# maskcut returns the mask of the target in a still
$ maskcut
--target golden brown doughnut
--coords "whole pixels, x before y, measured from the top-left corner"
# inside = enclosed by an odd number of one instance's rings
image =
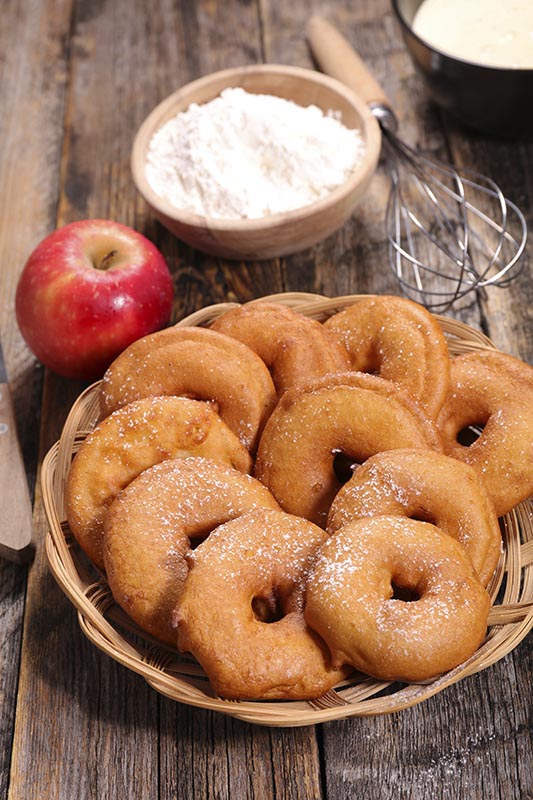
[[[226,465],[204,458],[186,458],[160,463],[142,473],[112,503],[105,521],[104,544],[104,557],[108,580],[115,600],[143,629],[166,643],[176,646],[176,631],[172,626],[172,615],[188,573],[186,558],[191,551],[191,540],[203,540],[216,526],[257,507],[279,508],[266,488],[253,478]]]
[[[387,295],[365,298],[329,318],[324,325],[348,351],[353,369],[364,372],[375,373],[404,387],[423,405],[431,416],[435,417],[442,406],[449,388],[449,354],[443,332],[436,319],[423,306],[405,298]]]
[[[360,373],[330,375],[304,387],[288,390],[281,398],[266,425],[259,445],[254,473],[272,492],[285,511],[308,519],[324,528],[330,504],[342,484],[336,473],[336,461],[340,454],[359,464],[379,451],[408,447],[416,449],[440,449],[441,445],[434,423],[410,396],[395,385],[379,377]]]
[[[519,359],[497,351],[487,350],[461,355],[452,360],[452,380],[450,393],[437,421],[443,437],[445,453],[471,465],[477,472],[493,502],[497,515],[502,516],[533,493],[533,368]],[[470,426],[482,426],[481,435],[469,446],[459,443],[457,436]]]
[[[322,324],[288,307],[269,301],[256,301],[234,308],[223,314],[213,322],[211,329],[227,334],[246,344],[260,356],[270,370],[278,393],[283,393],[286,389],[327,373],[350,370],[350,360],[344,348]]]
[[[323,545],[307,585],[305,617],[309,625],[323,637],[331,650],[334,665],[350,664],[359,670],[381,680],[418,681],[430,679],[457,666],[473,654],[485,636],[490,600],[464,550],[454,539],[428,523],[398,516],[381,516],[358,520],[343,527]]]
[[[340,490],[334,500],[328,516],[327,530],[331,535],[350,522],[360,518],[384,515],[399,515],[430,522],[457,540],[466,550],[483,585],[487,585],[498,563],[502,547],[501,533],[495,511],[475,471],[467,465],[437,452],[400,449],[376,454],[355,469],[352,477]]]
[[[304,584],[317,550],[326,538],[325,532],[308,522],[279,511],[262,509],[244,515],[218,528],[191,555],[192,567],[184,587],[176,613],[179,650],[191,652],[201,664],[217,694],[230,699],[258,698],[265,699],[300,699],[317,697],[329,690],[346,673],[331,669],[329,653],[320,638],[306,626],[303,615]]]
[[[120,407],[142,397],[158,395],[178,395],[216,403],[220,416],[248,449],[254,449],[258,435],[276,400],[275,389],[269,372],[264,363],[250,348],[233,338],[205,328],[191,327],[173,327],[152,334],[133,343],[113,362],[104,375],[100,390],[101,413],[103,417]]]
[[[71,466],[67,480],[65,497],[67,517],[70,528],[83,550],[97,566],[103,567],[102,539],[104,518],[108,507],[115,495],[145,469],[165,459],[194,455],[211,457],[246,472],[251,471],[251,459],[248,452],[209,404],[185,398],[171,397],[153,397],[140,400],[123,407],[101,421],[83,442]]]

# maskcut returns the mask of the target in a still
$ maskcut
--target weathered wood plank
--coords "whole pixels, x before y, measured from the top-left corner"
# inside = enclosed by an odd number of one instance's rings
[[[279,731],[275,735],[259,727],[250,735],[249,726],[229,718],[183,708],[155,694],[143,681],[95,651],[78,629],[75,611],[51,579],[40,551],[29,580],[10,798],[112,798],[134,793],[136,798],[175,797],[174,786],[180,786],[180,796],[253,797],[283,797],[320,796],[319,760],[314,730]],[[236,63],[260,60],[262,48],[257,8],[254,4],[164,3],[148,8],[140,0],[133,5],[128,2],[77,2],[72,12],[68,94],[65,103],[65,128],[57,225],[85,217],[110,217],[134,226],[155,240],[168,257],[177,288],[176,317],[209,303],[233,297],[244,299],[284,288],[268,276],[279,274],[279,264],[230,265],[201,255],[176,242],[155,223],[136,194],[129,174],[129,153],[135,130],[153,105],[175,88],[200,74]],[[43,406],[42,455],[57,437],[66,414],[82,385],[48,375]],[[36,518],[40,539],[45,534],[46,524],[40,505]],[[49,722],[49,707],[55,708],[53,728]],[[30,778],[25,764],[35,764]],[[51,747],[52,759],[42,757]]]
[[[19,436],[32,493],[35,479],[42,379],[42,370],[34,366],[34,360],[22,341],[14,318],[14,297],[19,274],[31,249],[53,224],[57,195],[57,166],[59,162],[62,131],[57,122],[62,116],[66,77],[65,64],[66,60],[64,31],[68,29],[70,1],[58,2],[47,10],[38,2],[28,2],[25,9],[10,0],[2,4],[2,23],[0,27],[0,82],[2,86],[2,113],[0,117],[1,156],[0,161],[0,263],[0,331],[11,386]],[[0,651],[0,798],[6,798],[9,786],[13,731],[17,706],[18,676],[28,569],[0,560],[0,617],[2,645]],[[9,493],[9,486],[4,484],[0,491]]]
[[[426,798],[433,800],[454,800],[458,798],[497,797],[512,800],[531,797],[531,701],[518,682],[512,658],[507,656],[503,661],[411,709],[388,716],[339,722],[323,727],[325,752],[327,796],[411,800]],[[515,652],[522,663],[524,675],[531,668],[531,647],[526,641]]]
[[[291,800],[321,797],[318,752],[315,729],[273,729],[247,724],[231,718],[183,707],[174,708],[163,703],[161,720],[162,756],[161,766],[163,797],[215,797],[221,800],[231,800],[236,797],[257,800],[277,797]]]
[[[509,657],[486,671],[459,684],[418,707],[389,717],[351,720],[322,726],[322,735],[325,782],[327,797],[404,798],[445,798],[491,796],[517,798],[530,795],[531,787],[526,768],[531,756],[531,737],[528,727],[532,704],[527,693],[516,693],[516,679],[524,681],[531,670],[530,646],[525,642]],[[265,4],[266,30],[277,31],[268,40],[271,60],[283,60],[290,52],[303,67],[311,64],[295,32],[304,30],[308,15],[314,10],[328,17],[349,37],[387,91],[400,120],[400,133],[407,142],[442,159],[447,157],[448,137],[439,112],[428,104],[424,88],[414,73],[387,3],[348,3],[303,4],[290,12],[295,23],[288,21],[288,9],[275,3]],[[383,233],[383,217],[387,193],[386,171],[381,164],[365,201],[340,233],[318,246],[313,253],[294,257],[284,266],[287,273],[302,280],[311,277],[317,282],[304,288],[319,288],[327,294],[354,292],[401,293],[388,271]],[[531,276],[526,272],[511,290],[489,291],[487,306],[480,307],[472,295],[472,303],[448,313],[480,329],[488,319],[488,328],[495,341],[522,356],[531,358]],[[471,167],[486,172],[494,162],[502,164],[496,179],[503,178],[511,196],[525,189],[519,174],[530,168],[531,148],[523,144],[517,151],[521,167],[508,179],[511,148],[487,143],[470,151],[463,136],[456,134],[451,152],[458,162],[468,160]]]
[[[495,181],[507,197],[520,207],[526,218],[529,231],[533,229],[533,187],[530,180],[533,170],[533,151],[530,140],[516,143],[510,146],[508,142],[492,139],[471,133],[467,138],[457,125],[449,121],[451,150],[454,158],[458,164],[470,167]],[[522,261],[522,269],[515,280],[506,288],[488,287],[482,305],[488,332],[497,346],[503,350],[533,363],[533,291],[531,255],[531,234],[525,257]],[[491,206],[484,203],[483,208],[489,213]]]

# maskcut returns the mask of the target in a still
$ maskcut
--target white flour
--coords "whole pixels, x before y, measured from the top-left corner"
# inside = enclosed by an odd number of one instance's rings
[[[257,218],[302,207],[326,195],[346,180],[363,158],[365,147],[360,131],[348,129],[332,115],[326,115],[316,106],[303,107],[275,96],[250,94],[239,88],[225,89],[219,97],[203,105],[194,104],[163,125],[153,136],[147,152],[147,178],[153,190],[177,208],[216,218]]]

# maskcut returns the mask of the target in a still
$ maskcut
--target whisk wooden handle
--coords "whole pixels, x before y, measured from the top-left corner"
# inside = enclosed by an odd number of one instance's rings
[[[363,61],[348,41],[331,23],[319,16],[312,16],[307,27],[307,39],[312,52],[321,69],[327,74],[337,79],[350,88],[369,105],[380,105],[390,109],[391,104],[386,94],[370,72]]]

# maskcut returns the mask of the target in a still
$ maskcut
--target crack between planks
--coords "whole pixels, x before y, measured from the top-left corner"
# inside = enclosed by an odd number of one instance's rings
[[[265,17],[264,0],[257,0],[257,13],[259,32],[259,36],[261,59],[263,63],[267,62],[266,30]]]
[[[14,684],[14,701],[10,735],[11,746],[7,768],[8,772],[5,784],[5,798],[9,797],[12,784],[15,750],[15,738],[19,709],[19,691],[21,680],[21,671],[27,626],[26,613],[28,598],[30,570],[31,562],[26,565],[14,567],[20,570],[25,569],[25,585],[22,603],[22,622],[20,639],[17,656],[18,667],[16,680]],[[66,33],[63,39],[63,54],[66,72],[62,93],[62,100],[63,108],[66,108],[66,100],[70,93],[71,75],[70,71],[71,57],[71,43],[74,20],[74,7],[73,0],[70,1],[68,12],[68,24]],[[33,487],[30,487],[32,506],[32,519],[35,527],[35,504],[36,490],[38,486],[38,470],[36,465]],[[61,194],[62,170],[60,168],[57,187],[55,209],[52,216],[57,221]],[[42,416],[40,411],[40,417],[38,425],[39,433],[39,440],[35,456],[35,463],[39,463],[39,455],[42,444]],[[41,378],[39,382],[39,390],[41,402],[39,406],[41,411],[45,388],[44,376],[41,370]],[[62,137],[60,162],[62,166],[63,160],[65,136]]]
[[[327,798],[327,788],[326,763],[324,737],[324,727],[321,725],[316,727],[316,734],[318,754],[319,778],[320,782],[321,798]]]
[[[70,149],[70,127],[73,77],[72,71],[73,55],[73,51],[72,44],[74,37],[76,25],[76,16],[74,0],[72,0],[70,6],[69,23],[67,36],[68,40],[65,46],[65,61],[66,75],[63,104],[63,139],[61,145],[61,153],[58,174],[57,194],[56,207],[54,215],[57,228],[61,223],[61,218],[64,190],[66,183],[66,179],[68,160]]]

